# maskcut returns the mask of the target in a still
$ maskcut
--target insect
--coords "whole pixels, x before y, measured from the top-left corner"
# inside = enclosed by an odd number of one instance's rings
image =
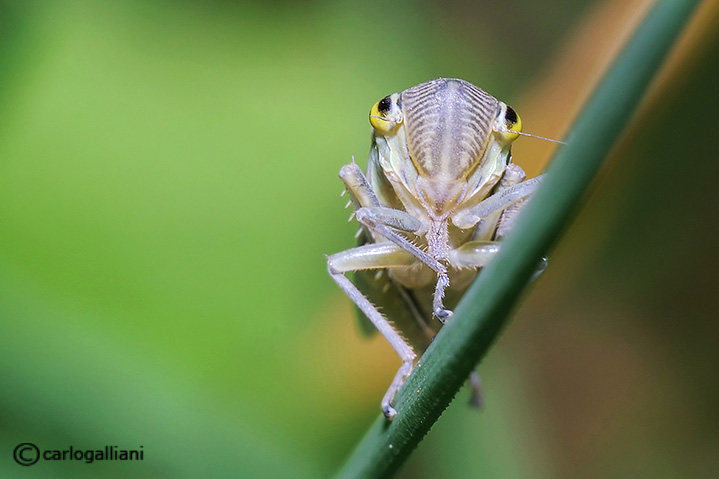
[[[512,108],[472,84],[460,79],[439,78],[382,98],[371,109],[369,118],[373,133],[366,174],[353,162],[342,167],[339,174],[354,205],[354,216],[361,225],[358,247],[328,256],[328,273],[357,307],[369,331],[376,329],[383,335],[403,361],[381,403],[382,412],[389,421],[398,413],[392,404],[396,394],[413,369],[417,354],[424,351],[480,269],[500,250],[499,242],[511,226],[517,212],[541,181],[541,177],[528,180],[522,169],[511,162],[510,145],[521,134],[521,120]]]

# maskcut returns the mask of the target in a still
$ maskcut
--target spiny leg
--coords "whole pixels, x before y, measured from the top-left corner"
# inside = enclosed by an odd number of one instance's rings
[[[439,273],[433,297],[433,313],[440,322],[444,324],[447,319],[452,315],[452,311],[444,308],[443,301],[445,289],[449,286],[449,279],[447,271],[443,273]]]
[[[358,221],[372,231],[377,233],[411,254],[434,271],[438,275],[433,300],[433,313],[442,322],[451,315],[451,311],[444,309],[443,304],[444,291],[449,285],[449,279],[447,267],[429,254],[421,249],[395,230],[413,233],[419,231],[422,227],[422,223],[416,218],[403,211],[385,207],[361,208],[355,212]]]
[[[380,206],[380,202],[371,187],[366,177],[355,162],[343,166],[340,170],[339,176],[344,183],[347,190],[350,194],[354,203],[357,208],[364,207],[369,207]]]
[[[382,315],[344,274],[351,271],[366,269],[408,266],[416,262],[415,258],[406,251],[391,243],[372,243],[331,255],[328,259],[328,271],[332,278],[386,339],[403,361],[381,403],[382,411],[387,419],[392,420],[397,413],[392,404],[396,394],[413,369],[416,355],[411,347]]]

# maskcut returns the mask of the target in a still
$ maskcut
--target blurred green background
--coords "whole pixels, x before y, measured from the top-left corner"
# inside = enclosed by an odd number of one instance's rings
[[[607,2],[352,2],[308,1],[300,2],[20,0],[0,2],[0,477],[325,477],[335,470],[379,412],[378,403],[399,363],[381,338],[361,339],[347,301],[326,274],[324,255],[353,246],[354,225],[348,223],[337,172],[354,155],[362,165],[369,146],[368,108],[382,96],[439,76],[461,76],[523,111],[521,102],[574,35]],[[634,125],[609,162],[588,203],[550,259],[550,264],[481,368],[487,396],[484,412],[467,409],[464,390],[400,473],[400,477],[715,477],[719,472],[719,332],[715,273],[719,270],[716,179],[719,173],[715,141],[719,44],[715,19],[714,28],[687,53],[690,59]],[[29,468],[11,460],[14,446],[31,441],[43,449],[97,449],[109,445],[145,449],[140,463],[41,462]],[[523,117],[526,131],[546,135],[542,116]]]

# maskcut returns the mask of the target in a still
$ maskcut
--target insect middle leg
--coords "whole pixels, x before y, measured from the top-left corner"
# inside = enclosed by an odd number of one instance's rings
[[[397,392],[413,370],[416,354],[411,347],[392,326],[389,322],[352,282],[343,273],[365,269],[374,269],[411,266],[416,263],[416,259],[407,251],[392,243],[384,242],[368,244],[328,256],[328,271],[332,278],[386,339],[402,360],[402,364],[395,376],[381,403],[382,410],[386,418],[391,420],[397,413],[392,404]]]

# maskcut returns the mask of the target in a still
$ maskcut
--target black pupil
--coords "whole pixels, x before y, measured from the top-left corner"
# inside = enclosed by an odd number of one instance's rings
[[[517,113],[510,107],[508,105],[505,114],[505,121],[509,124],[514,124],[517,122],[518,118]]]
[[[379,101],[378,106],[378,111],[382,113],[387,113],[389,110],[391,105],[391,101],[389,96],[388,96]]]

